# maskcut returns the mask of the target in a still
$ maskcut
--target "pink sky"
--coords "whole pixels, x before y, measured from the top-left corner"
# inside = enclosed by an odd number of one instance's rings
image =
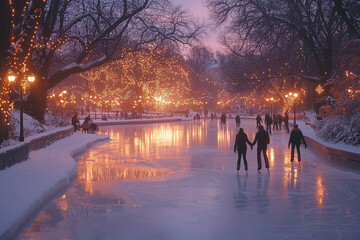
[[[174,5],[182,5],[184,9],[186,9],[197,18],[198,18],[201,22],[210,23],[209,12],[205,4],[205,0],[173,0]],[[218,42],[218,38],[219,32],[218,30],[210,29],[210,27],[207,31],[208,36],[205,40],[205,45],[210,47],[213,51],[220,50],[220,45]]]

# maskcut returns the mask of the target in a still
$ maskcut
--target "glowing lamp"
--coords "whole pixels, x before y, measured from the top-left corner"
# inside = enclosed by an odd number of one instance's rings
[[[28,75],[28,80],[31,84],[32,83],[35,81],[35,76],[31,76],[33,75],[29,76]]]
[[[9,82],[14,82],[16,78],[15,76],[11,75],[9,75],[8,78]]]

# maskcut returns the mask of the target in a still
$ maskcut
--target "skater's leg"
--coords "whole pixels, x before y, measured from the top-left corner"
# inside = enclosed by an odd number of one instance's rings
[[[246,157],[246,151],[247,153],[246,148],[243,153],[244,166],[246,171],[248,170],[248,165]]]
[[[263,151],[263,155],[265,163],[266,168],[269,169],[269,163],[267,155],[267,149],[266,148],[261,151]]]
[[[291,157],[290,161],[293,162],[294,160],[294,154],[295,144],[291,143]]]
[[[298,157],[298,162],[301,162],[301,158],[300,147],[300,143],[298,144],[296,144],[296,146]]]
[[[237,166],[237,170],[239,170],[240,169],[240,165],[241,155],[240,151],[238,149],[238,155]]]
[[[257,155],[258,169],[256,170],[261,170],[262,166],[261,159],[261,149],[259,148],[257,148]]]

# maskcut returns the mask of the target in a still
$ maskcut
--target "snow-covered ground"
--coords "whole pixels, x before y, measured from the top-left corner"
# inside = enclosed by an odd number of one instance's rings
[[[102,132],[111,136],[112,141],[96,146],[78,160],[78,170],[77,179],[72,186],[39,213],[35,220],[19,235],[18,239],[198,239],[300,239],[359,239],[360,231],[360,175],[359,171],[341,167],[322,159],[309,150],[302,148],[302,166],[290,163],[290,151],[286,148],[289,135],[284,132],[276,132],[272,135],[268,151],[270,163],[270,174],[263,170],[261,174],[257,174],[256,151],[248,149],[249,175],[244,174],[243,164],[239,175],[235,170],[237,155],[232,151],[236,130],[233,120],[226,126],[220,125],[219,121],[203,120],[198,121],[141,125],[100,127]],[[241,126],[253,141],[256,130],[254,120],[243,120]]]
[[[28,160],[0,172],[0,237],[5,239],[32,214],[50,197],[60,188],[68,186],[70,180],[76,176],[76,163],[73,158],[73,155],[86,150],[94,143],[101,140],[107,139],[110,136],[101,135],[76,133],[69,137],[61,140],[44,149],[36,151],[30,153]],[[28,138],[29,140],[35,136]]]

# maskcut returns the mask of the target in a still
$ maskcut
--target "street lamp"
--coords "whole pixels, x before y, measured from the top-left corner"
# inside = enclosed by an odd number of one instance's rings
[[[23,118],[23,80],[26,79],[29,83],[33,83],[35,80],[35,76],[31,75],[33,74],[27,76],[27,79],[26,77],[23,70],[21,70],[19,76],[19,85],[20,83],[19,91],[20,99],[19,103],[20,113],[20,128],[19,141],[22,142],[24,141]],[[11,83],[15,82],[16,78],[16,77],[11,71],[8,75],[8,81]],[[25,69],[26,69],[25,65],[24,68]]]
[[[274,100],[274,98],[266,98],[266,101],[269,102],[270,102],[270,116],[272,116],[272,104]]]
[[[293,93],[291,92],[287,95],[284,96],[287,98],[293,98],[294,100],[294,124],[296,124],[296,100],[298,96],[298,95],[297,93]]]

